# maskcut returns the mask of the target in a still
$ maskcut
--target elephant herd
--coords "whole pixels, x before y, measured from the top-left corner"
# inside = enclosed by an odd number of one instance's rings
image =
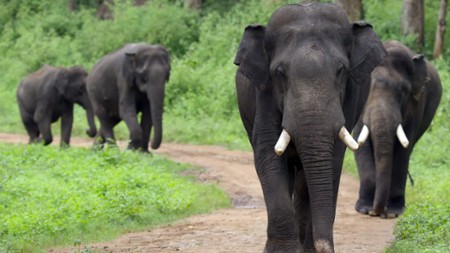
[[[87,134],[91,137],[98,135],[96,142],[101,145],[106,142],[111,143],[115,142],[113,129],[120,121],[124,120],[130,132],[130,140],[128,148],[148,152],[148,145],[152,126],[154,130],[154,136],[151,147],[156,150],[160,145],[162,138],[162,119],[165,85],[170,75],[170,63],[168,51],[160,45],[151,45],[144,43],[126,44],[116,51],[106,55],[96,63],[89,74],[81,67],[62,68],[45,65],[40,69],[24,78],[17,89],[17,100],[22,120],[30,138],[29,143],[43,142],[45,146],[52,142],[51,123],[61,118],[61,146],[69,146],[73,117],[73,106],[75,102],[86,110],[89,127]],[[94,114],[101,124],[98,133],[95,125]],[[141,120],[139,124],[137,116],[141,111]]]
[[[245,28],[234,62],[237,67],[235,79],[240,116],[253,149],[256,170],[262,187],[268,215],[267,238],[264,252],[334,252],[333,229],[340,178],[346,146],[354,151],[360,179],[359,197],[355,206],[356,212],[384,218],[396,218],[405,209],[405,192],[409,160],[414,146],[429,126],[440,102],[442,87],[437,71],[421,54],[417,54],[397,41],[381,42],[371,25],[362,21],[350,23],[345,12],[334,3],[287,4],[274,12],[266,25],[250,25]],[[86,110],[89,124],[88,136],[96,136],[99,143],[114,142],[113,126],[124,120],[130,132],[130,140],[128,148],[147,151],[152,126],[154,131],[151,147],[156,150],[162,141],[162,120],[165,86],[170,74],[169,52],[161,46],[140,43],[127,45],[99,59],[89,74],[81,67],[63,68],[45,66],[22,80],[17,91],[17,98],[23,123],[30,137],[30,143],[43,141],[46,145],[53,141],[49,125],[61,117],[61,145],[69,145],[73,116],[73,104],[77,103]],[[98,134],[94,122],[94,114],[100,122]],[[141,112],[140,123],[136,117]]]

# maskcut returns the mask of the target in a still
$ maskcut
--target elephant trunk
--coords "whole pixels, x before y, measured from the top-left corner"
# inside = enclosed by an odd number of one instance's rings
[[[387,128],[377,129],[377,124],[373,124],[371,137],[373,145],[375,162],[376,172],[376,187],[374,200],[373,207],[374,215],[379,215],[383,213],[387,203],[390,192],[391,179],[392,173],[393,149],[395,138],[395,128],[387,130]]]
[[[150,107],[152,123],[154,129],[153,138],[151,144],[152,149],[158,149],[162,141],[162,125],[164,105],[164,97],[165,93],[164,84],[155,89],[149,90],[147,95],[150,102]]]
[[[372,215],[379,215],[383,214],[390,194],[393,160],[394,145],[395,145],[397,137],[396,132],[401,121],[401,117],[400,110],[392,110],[393,106],[389,111],[383,111],[382,107],[378,106],[373,110],[369,110],[369,130],[374,152],[374,156],[376,171],[376,179],[375,177],[376,187],[373,205],[373,211]]]
[[[333,249],[332,230],[335,214],[335,191],[338,187],[333,185],[334,175],[333,164],[334,148],[335,142],[339,142],[338,133],[344,124],[343,113],[340,118],[328,112],[324,112],[318,115],[303,111],[297,114],[302,115],[301,120],[291,124],[288,120],[284,121],[287,114],[283,115],[283,126],[290,135],[291,133],[292,141],[295,145],[303,167],[310,198],[313,231],[313,235],[315,247],[318,252],[330,252],[326,250]]]
[[[89,127],[90,128],[86,130],[86,134],[90,137],[95,137],[97,133],[97,131],[95,123],[95,119],[92,105],[90,101],[87,93],[85,93],[82,98],[81,102],[81,106],[86,110],[86,114]]]
[[[334,142],[333,138],[319,136],[323,136],[324,131],[312,131],[303,133],[303,137],[297,138],[294,141],[304,169],[307,185],[309,191],[311,210],[314,242],[316,250],[320,253],[322,249],[333,249],[332,232],[332,226],[334,221],[335,211],[333,177],[333,146]]]

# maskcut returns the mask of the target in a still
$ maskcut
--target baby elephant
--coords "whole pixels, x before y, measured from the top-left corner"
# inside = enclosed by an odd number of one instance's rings
[[[147,152],[151,129],[154,126],[154,134],[151,147],[156,150],[160,145],[162,138],[162,119],[165,90],[165,83],[169,80],[170,64],[168,51],[162,46],[143,43],[136,44],[127,44],[121,48],[105,56],[96,63],[87,79],[87,91],[92,102],[95,114],[99,118],[101,127],[99,133],[100,137],[97,141],[98,144],[115,141],[113,129],[121,120],[125,121],[130,133],[130,140],[128,148]],[[137,116],[141,111],[141,119],[138,123]]]
[[[394,218],[401,214],[405,207],[405,188],[407,179],[409,160],[415,144],[427,129],[433,118],[439,104],[442,92],[441,81],[435,68],[420,54],[415,54],[407,47],[396,41],[384,42],[388,55],[383,62],[374,69],[371,76],[371,90],[362,115],[355,129],[355,136],[359,136],[358,140],[360,147],[355,153],[356,161],[360,178],[360,192],[355,208],[359,213],[386,218]]]
[[[53,139],[51,131],[51,123],[56,122],[61,116],[61,146],[68,146],[70,142],[70,138],[73,120],[73,106],[75,102],[80,105],[86,110],[89,129],[85,131],[90,137],[94,137],[97,131],[95,126],[93,110],[87,94],[85,81],[87,76],[87,72],[83,68],[79,67],[63,68],[46,65],[37,71],[25,77],[19,84],[16,95],[22,120],[30,138],[28,143],[37,143],[42,141],[46,145],[50,144]]]

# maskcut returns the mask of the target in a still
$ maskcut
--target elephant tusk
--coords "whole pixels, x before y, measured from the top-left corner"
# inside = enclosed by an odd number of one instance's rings
[[[276,154],[279,156],[280,156],[283,154],[287,147],[291,139],[291,138],[288,132],[284,129],[283,130],[276,144],[274,149]]]
[[[400,142],[404,148],[407,148],[409,144],[409,142],[408,138],[407,138],[405,133],[401,124],[399,124],[399,125],[396,132],[398,138]]]
[[[369,128],[365,125],[364,125],[361,131],[359,137],[358,135],[357,143],[360,145],[364,144],[367,139],[369,135]]]
[[[358,143],[356,142],[345,127],[344,125],[340,130],[339,132],[339,136],[342,141],[347,145],[347,147],[353,151],[357,150],[359,147]]]

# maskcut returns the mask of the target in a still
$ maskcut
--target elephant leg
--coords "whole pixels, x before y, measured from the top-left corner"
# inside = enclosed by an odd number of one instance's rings
[[[66,113],[62,115],[61,120],[61,144],[60,142],[61,147],[68,146],[69,146],[73,122],[73,107],[66,112]]]
[[[390,190],[390,194],[387,205],[387,209],[384,215],[381,215],[382,218],[394,218],[398,216],[403,213],[405,206],[405,191],[407,180],[407,176],[409,164],[410,155],[412,147],[405,149],[401,145],[397,144],[394,149],[394,155],[393,164],[391,185]]]
[[[142,151],[145,152],[149,152],[148,149],[152,124],[150,110],[149,106],[144,106],[142,110],[141,117],[140,128],[141,126],[143,136],[142,141]]]
[[[129,114],[125,117],[123,119],[125,122],[130,132],[130,140],[127,148],[131,150],[141,149],[142,145],[142,141],[143,136],[141,127],[138,122],[136,113],[133,114]]]
[[[20,115],[22,116],[22,121],[29,136],[29,144],[36,143],[37,143],[40,141],[39,136],[40,134],[38,126],[34,121],[31,116],[24,115]]]
[[[265,247],[265,252],[300,252],[300,244],[298,234],[298,227],[296,223],[296,216],[292,200],[292,190],[287,165],[277,157],[271,158],[266,157],[262,158],[262,154],[272,153],[276,156],[271,147],[269,151],[262,152],[258,151],[255,152],[255,163],[257,168],[257,172],[261,183],[267,208],[268,218],[267,239]]]
[[[41,134],[42,134],[42,138],[44,142],[44,145],[50,145],[48,144],[52,143],[53,139],[51,131],[51,117],[49,116],[45,116],[38,120],[38,128]]]
[[[314,244],[312,232],[312,221],[310,201],[308,191],[306,180],[303,168],[299,167],[296,171],[295,178],[295,185],[293,201],[295,206],[299,229],[299,236],[300,242],[305,250],[314,250]]]
[[[114,126],[121,120],[116,120],[101,118],[99,118],[100,124],[100,128],[99,132],[100,138],[96,139],[95,145],[98,145],[103,146],[105,142],[106,143],[115,145],[115,138],[113,130]]]
[[[373,208],[373,204],[376,186],[376,177],[375,162],[373,154],[373,147],[370,138],[355,152],[355,157],[359,175],[360,179],[360,184],[359,197],[355,205],[355,210],[362,214],[368,214]]]

